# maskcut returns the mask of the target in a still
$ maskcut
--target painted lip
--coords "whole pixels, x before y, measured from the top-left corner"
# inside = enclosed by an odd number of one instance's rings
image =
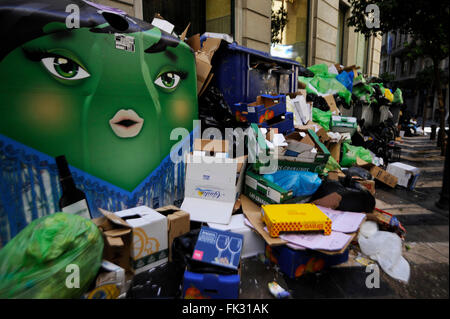
[[[124,110],[126,109],[121,109],[115,114],[113,118],[108,121],[113,131],[118,137],[125,138],[129,138],[137,136],[140,132],[142,128],[144,120],[132,109]]]

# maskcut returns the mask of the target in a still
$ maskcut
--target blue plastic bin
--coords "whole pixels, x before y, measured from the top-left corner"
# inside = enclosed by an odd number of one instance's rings
[[[212,64],[212,72],[214,75],[213,83],[220,89],[229,105],[233,105],[237,103],[250,103],[256,100],[256,96],[270,93],[275,94],[292,93],[297,91],[297,83],[298,72],[300,64],[292,60],[274,57],[265,52],[251,49],[232,43],[224,46],[214,54]]]
[[[240,274],[226,275],[221,275],[209,273],[197,273],[185,271],[184,275],[183,290],[183,297],[186,299],[237,299],[239,295]]]

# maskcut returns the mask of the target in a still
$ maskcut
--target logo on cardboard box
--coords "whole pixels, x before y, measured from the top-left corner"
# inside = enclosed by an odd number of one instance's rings
[[[196,189],[195,189],[200,197],[207,199],[218,199],[222,196],[224,196],[224,194],[221,194],[221,192],[217,190],[209,189],[205,189],[197,187]]]

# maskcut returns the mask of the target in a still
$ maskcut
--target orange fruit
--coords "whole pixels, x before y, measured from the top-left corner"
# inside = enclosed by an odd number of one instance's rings
[[[302,265],[298,266],[295,271],[295,277],[299,277],[303,275],[305,272],[306,267],[303,263]]]
[[[325,261],[323,259],[319,259],[314,263],[313,270],[314,272],[319,271],[323,269],[325,265]]]

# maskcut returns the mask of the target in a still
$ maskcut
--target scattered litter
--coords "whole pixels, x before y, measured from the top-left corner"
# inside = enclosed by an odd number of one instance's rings
[[[290,295],[290,293],[281,287],[277,282],[273,281],[273,282],[268,283],[268,287],[271,293],[275,298],[279,299],[288,298]]]

